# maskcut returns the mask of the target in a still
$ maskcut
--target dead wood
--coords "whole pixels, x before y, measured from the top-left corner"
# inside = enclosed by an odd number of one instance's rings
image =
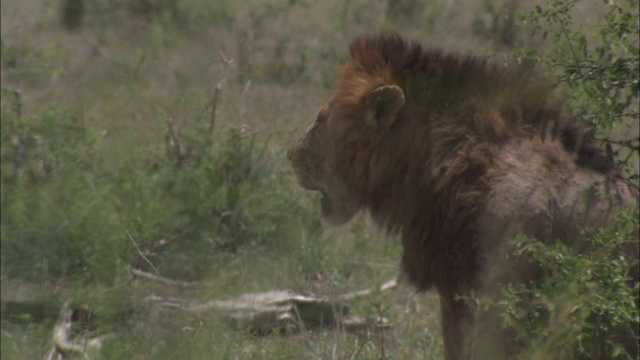
[[[184,287],[186,288],[193,287],[199,284],[196,282],[189,282],[178,280],[173,280],[149,273],[136,269],[131,269],[131,275],[143,278],[157,282],[172,286]]]
[[[218,311],[236,321],[239,325],[257,333],[268,333],[274,330],[287,330],[304,328],[306,326],[329,325],[339,325],[349,330],[361,329],[372,323],[385,327],[389,325],[388,320],[380,316],[372,320],[352,314],[345,301],[367,296],[392,289],[397,286],[397,276],[383,285],[378,289],[365,289],[334,296],[325,296],[308,293],[300,293],[290,290],[277,290],[258,293],[250,293],[226,300],[213,300],[205,302],[201,302],[172,297],[160,297],[152,294],[145,299],[148,303],[195,313],[201,313],[211,311]]]
[[[80,355],[84,358],[89,358],[89,353],[98,350],[102,347],[104,341],[116,336],[112,333],[106,334],[96,337],[86,339],[82,338],[76,340],[72,339],[70,333],[74,324],[73,317],[75,309],[70,308],[68,301],[62,308],[57,322],[53,331],[53,346],[47,356],[47,360],[71,358],[76,355]]]

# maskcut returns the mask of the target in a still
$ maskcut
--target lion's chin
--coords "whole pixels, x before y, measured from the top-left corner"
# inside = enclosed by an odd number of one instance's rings
[[[338,201],[334,201],[329,195],[322,191],[321,190],[322,196],[320,200],[321,214],[320,220],[324,225],[330,227],[339,226],[349,222],[353,218],[357,211],[357,209],[351,209],[351,207],[339,206],[342,204]]]

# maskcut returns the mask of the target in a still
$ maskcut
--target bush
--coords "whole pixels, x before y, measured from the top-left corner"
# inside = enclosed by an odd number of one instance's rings
[[[542,50],[529,49],[522,51],[520,59],[543,63],[545,67],[554,70],[553,76],[558,82],[568,103],[571,114],[591,128],[605,145],[610,155],[618,159],[620,167],[624,169],[629,177],[638,180],[637,155],[640,150],[640,139],[637,128],[619,135],[613,130],[636,125],[639,116],[638,99],[640,88],[640,63],[638,43],[640,37],[639,14],[639,6],[636,1],[628,0],[617,2],[607,2],[600,18],[589,28],[583,29],[574,24],[572,17],[577,0],[563,1],[549,1],[546,7],[536,6],[533,12],[522,19],[525,25],[532,27],[532,38],[539,38],[548,44]]]
[[[12,112],[2,111],[2,193],[1,200],[2,222],[2,237],[1,250],[3,274],[20,278],[46,280],[50,277],[58,278],[81,273],[86,273],[99,278],[113,274],[127,246],[118,243],[117,230],[120,226],[114,217],[115,205],[110,195],[113,188],[95,157],[95,153],[98,137],[89,131],[75,118],[61,111],[50,111],[39,118],[23,119]]]
[[[164,276],[196,278],[209,265],[211,252],[233,251],[243,246],[262,246],[283,237],[290,224],[302,220],[296,215],[304,212],[295,197],[289,196],[287,189],[291,182],[289,173],[272,161],[267,142],[258,142],[255,137],[236,129],[224,129],[211,137],[205,128],[196,123],[179,135],[180,149],[178,153],[169,148],[166,154],[153,153],[147,149],[133,150],[128,158],[108,159],[109,153],[102,148],[102,139],[83,126],[77,119],[61,111],[51,111],[37,118],[22,119],[14,112],[2,111],[2,272],[7,276],[35,281],[70,277],[111,283],[131,267],[146,267],[148,263],[138,260],[138,249],[149,249],[160,240],[181,233],[188,233],[178,246],[174,246],[153,260]]]
[[[547,244],[528,239],[520,239],[516,242],[520,258],[536,265],[545,276],[535,283],[507,287],[503,304],[505,326],[515,331],[521,344],[526,348],[524,358],[541,359],[586,359],[635,358],[638,353],[638,328],[640,324],[638,282],[638,207],[620,214],[616,222],[607,230],[586,232],[583,239],[589,246],[587,252],[577,253],[560,242]],[[546,7],[537,6],[532,13],[524,18],[526,24],[533,25],[533,36],[541,34],[542,40],[552,42],[545,50],[526,50],[522,58],[544,63],[554,71],[572,114],[592,129],[603,143],[611,156],[617,159],[619,167],[637,186],[639,139],[637,131],[619,132],[620,128],[637,125],[638,111],[638,82],[640,78],[638,52],[638,4],[632,1],[608,2],[594,33],[589,33],[573,24],[572,12],[577,1],[550,1]]]
[[[177,206],[176,216],[195,230],[192,237],[199,238],[202,246],[207,246],[210,251],[235,251],[240,247],[270,245],[286,236],[286,230],[292,222],[302,221],[306,212],[298,203],[298,199],[287,190],[292,183],[291,174],[280,164],[269,150],[267,141],[258,141],[248,129],[223,128],[210,138],[204,123],[197,123],[181,132],[177,144],[172,144],[170,155],[161,159],[155,173],[162,179],[162,186],[168,199]],[[190,257],[201,258],[203,262],[207,262],[200,252]]]
[[[639,307],[637,242],[638,214],[636,210],[620,213],[616,222],[606,230],[585,232],[585,240],[590,246],[590,250],[579,254],[561,243],[546,245],[535,240],[523,238],[518,240],[516,255],[524,261],[535,264],[545,276],[533,284],[510,286],[507,290],[504,304],[506,308],[504,319],[506,325],[515,329],[519,340],[526,345],[528,352],[526,358],[565,359],[606,359],[610,358],[631,359],[637,354],[640,319]]]

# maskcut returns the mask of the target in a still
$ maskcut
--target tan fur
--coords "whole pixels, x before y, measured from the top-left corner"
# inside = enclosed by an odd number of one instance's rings
[[[505,357],[510,349],[499,340],[498,318],[479,324],[471,304],[457,298],[475,293],[494,294],[499,283],[524,280],[534,275],[504,259],[508,254],[508,242],[521,232],[543,241],[560,240],[574,242],[583,225],[607,225],[612,212],[636,201],[631,189],[613,172],[613,162],[596,146],[593,138],[565,115],[559,102],[551,96],[549,86],[532,78],[531,74],[521,69],[507,69],[473,57],[464,57],[428,50],[395,36],[359,37],[350,46],[351,60],[339,69],[336,92],[320,111],[316,122],[292,147],[288,154],[302,187],[323,192],[323,218],[327,224],[340,224],[349,220],[360,209],[368,210],[378,223],[401,234],[404,250],[402,265],[408,280],[421,290],[435,287],[441,296],[446,353],[447,359]],[[475,336],[480,328],[485,337]]]

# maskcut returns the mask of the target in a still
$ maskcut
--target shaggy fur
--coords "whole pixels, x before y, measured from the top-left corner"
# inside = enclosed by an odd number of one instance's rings
[[[509,353],[508,344],[499,344],[499,328],[482,329],[486,337],[473,339],[471,332],[477,319],[472,305],[458,298],[476,292],[494,294],[498,283],[525,280],[535,276],[530,269],[520,268],[508,261],[508,242],[521,232],[543,241],[560,239],[571,243],[578,237],[580,228],[587,224],[606,225],[612,212],[636,201],[632,191],[614,172],[613,162],[596,145],[593,138],[563,112],[561,103],[553,99],[550,87],[522,69],[506,69],[475,57],[463,57],[425,49],[414,43],[407,43],[397,36],[359,37],[350,46],[351,60],[339,69],[337,88],[333,97],[320,111],[316,122],[288,153],[302,187],[323,192],[323,214],[330,224],[344,223],[360,209],[367,209],[378,223],[401,234],[404,251],[401,265],[409,281],[421,290],[436,288],[441,297],[446,353],[449,359],[469,358],[472,353],[499,359]]]

